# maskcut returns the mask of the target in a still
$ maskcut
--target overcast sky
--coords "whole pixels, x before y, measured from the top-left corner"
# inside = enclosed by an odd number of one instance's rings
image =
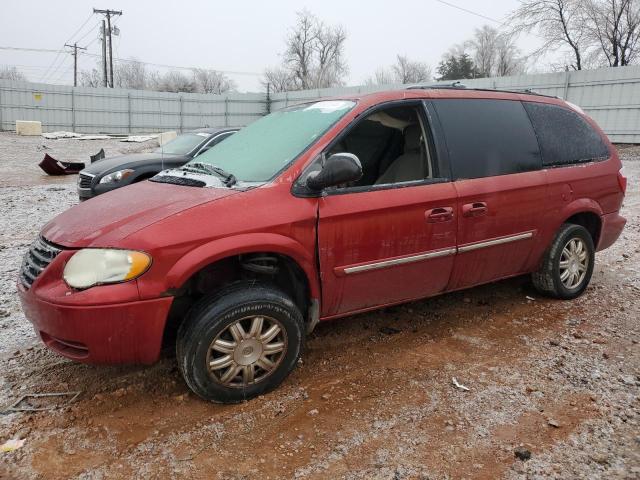
[[[123,15],[115,20],[121,34],[114,42],[114,58],[135,58],[145,62],[190,67],[202,67],[249,74],[230,73],[241,91],[260,91],[259,76],[265,66],[278,65],[288,30],[294,23],[296,11],[306,8],[329,24],[342,24],[347,31],[346,56],[350,69],[348,85],[360,84],[379,67],[393,64],[396,54],[406,54],[412,59],[427,62],[434,71],[443,54],[449,47],[470,37],[474,29],[485,24],[498,24],[452,7],[436,0],[416,0],[403,2],[376,0],[359,1],[327,0],[313,2],[294,0],[216,2],[211,0],[185,0],[181,2],[158,0],[107,0],[101,4],[77,0],[5,0],[2,5],[0,19],[0,46],[59,50],[65,42],[79,41],[79,46],[88,46],[87,52],[98,55],[102,52],[97,36],[100,15],[94,15],[76,35],[72,36],[91,14],[93,8],[123,10]],[[15,65],[31,80],[70,84],[72,80],[72,57],[62,53],[54,63],[57,54],[0,50],[0,65]],[[519,4],[516,0],[495,0],[489,3],[466,0],[448,0],[448,2],[500,21]],[[535,36],[519,39],[519,47],[526,52],[531,51],[539,43]],[[90,69],[96,65],[97,57],[80,56],[80,69]]]

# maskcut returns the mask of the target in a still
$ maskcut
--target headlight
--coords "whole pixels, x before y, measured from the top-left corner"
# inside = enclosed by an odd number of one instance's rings
[[[67,263],[64,269],[63,276],[65,281],[69,286],[79,289],[88,288],[95,285],[123,282],[137,278],[145,272],[151,264],[151,257],[145,253],[137,251],[110,249],[89,249],[81,250],[74,254]]]
[[[106,175],[100,179],[99,183],[102,184],[117,183],[133,174],[135,170],[129,169],[123,169]]]

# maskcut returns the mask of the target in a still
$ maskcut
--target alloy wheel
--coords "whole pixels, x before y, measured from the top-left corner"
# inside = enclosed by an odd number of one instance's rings
[[[583,240],[577,237],[572,237],[565,245],[562,251],[559,264],[560,279],[564,286],[569,289],[575,289],[582,283],[587,273],[589,265],[589,257],[587,248]]]
[[[287,345],[286,331],[276,319],[265,316],[253,316],[234,321],[221,331],[210,345],[207,356],[207,366],[212,377],[218,382],[228,387],[242,388],[262,381],[275,371],[285,356]]]

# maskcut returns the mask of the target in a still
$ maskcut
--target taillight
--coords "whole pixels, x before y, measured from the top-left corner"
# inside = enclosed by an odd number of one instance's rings
[[[619,185],[624,195],[625,194],[626,194],[627,183],[627,179],[624,175],[623,173],[623,169],[621,169],[618,173],[618,177],[617,175]]]

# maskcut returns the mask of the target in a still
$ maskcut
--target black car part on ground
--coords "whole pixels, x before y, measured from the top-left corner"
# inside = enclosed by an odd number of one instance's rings
[[[101,148],[100,151],[93,155],[90,155],[91,164],[92,163],[93,163],[100,160],[105,158],[105,153],[104,148]]]

